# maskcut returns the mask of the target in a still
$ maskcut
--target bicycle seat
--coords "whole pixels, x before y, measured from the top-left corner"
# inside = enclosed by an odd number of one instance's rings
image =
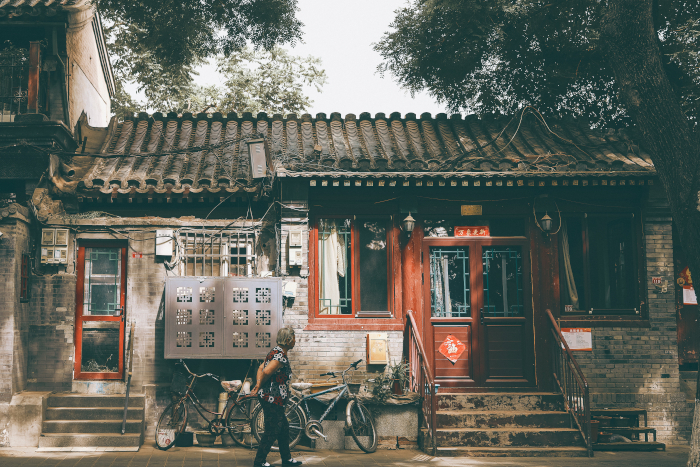
[[[221,381],[221,386],[228,392],[238,392],[242,386],[242,382],[239,380],[235,380],[231,381]]]
[[[291,387],[296,390],[299,391],[303,391],[308,389],[312,387],[313,385],[312,383],[304,382],[297,382],[295,383],[291,383]]]

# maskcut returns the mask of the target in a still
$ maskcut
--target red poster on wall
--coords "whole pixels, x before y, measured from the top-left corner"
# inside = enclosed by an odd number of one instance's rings
[[[454,232],[455,237],[486,237],[490,236],[489,227],[487,226],[465,226],[461,227],[455,227]]]
[[[442,354],[449,360],[453,363],[455,363],[466,349],[465,345],[455,337],[451,335],[448,335],[439,348],[438,351]]]

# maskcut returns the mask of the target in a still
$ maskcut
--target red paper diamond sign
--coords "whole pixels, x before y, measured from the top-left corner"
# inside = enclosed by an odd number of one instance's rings
[[[445,356],[449,360],[454,364],[458,360],[461,355],[466,349],[466,345],[464,344],[455,337],[451,335],[448,335],[439,348],[439,352]]]

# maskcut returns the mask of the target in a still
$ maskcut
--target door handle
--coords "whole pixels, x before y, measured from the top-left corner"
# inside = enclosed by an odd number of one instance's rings
[[[480,308],[480,324],[483,325],[484,325],[484,319],[483,308],[484,307]]]
[[[114,317],[118,317],[123,316],[124,307],[123,306],[114,310],[113,318]]]

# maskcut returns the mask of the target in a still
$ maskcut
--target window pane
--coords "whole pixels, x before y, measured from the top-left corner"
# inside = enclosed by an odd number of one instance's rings
[[[578,217],[572,217],[564,219],[560,235],[560,261],[561,271],[560,275],[561,295],[561,300],[564,305],[571,305],[572,311],[577,310],[588,310],[585,295],[584,262],[583,233],[583,219]]]
[[[470,317],[470,291],[469,268],[469,252],[468,247],[430,247],[431,313],[433,317]]]
[[[517,246],[499,246],[497,247],[483,247],[483,254],[484,315],[493,317],[500,316],[523,316],[522,263],[521,248]]]
[[[351,277],[351,219],[319,219],[318,225],[319,277],[319,313],[324,315],[345,314],[352,314],[351,289],[352,284]]]
[[[113,315],[120,306],[121,266],[121,248],[85,248],[84,298],[83,315]]]
[[[388,280],[387,233],[386,229],[387,221],[383,220],[367,220],[357,219],[360,249],[359,267],[360,271],[360,311],[388,311]]]
[[[633,239],[632,218],[623,218],[589,217],[588,224],[590,255],[591,307],[595,309],[631,309],[635,307],[634,292]]]

